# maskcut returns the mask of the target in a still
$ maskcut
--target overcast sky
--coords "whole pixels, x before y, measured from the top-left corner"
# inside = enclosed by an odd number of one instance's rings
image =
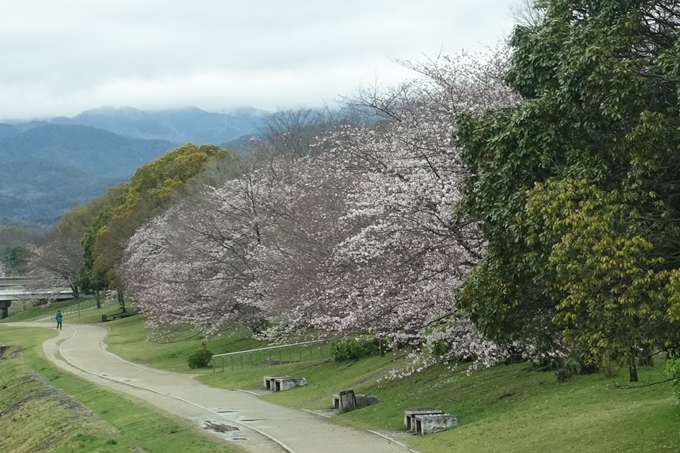
[[[340,95],[353,94],[360,86],[393,85],[413,75],[393,62],[393,58],[422,60],[424,55],[449,54],[494,47],[511,33],[512,25],[509,8],[513,0],[81,0],[0,0],[0,119],[24,119],[57,116],[72,116],[87,109],[105,106],[128,106],[149,110],[191,106],[222,113],[243,105],[272,111],[278,108],[313,107],[334,103]]]

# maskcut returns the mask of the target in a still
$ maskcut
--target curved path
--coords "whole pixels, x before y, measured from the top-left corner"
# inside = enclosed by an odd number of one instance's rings
[[[91,325],[72,325],[64,328],[56,337],[45,342],[43,348],[48,358],[58,366],[96,384],[113,388],[146,401],[166,412],[189,419],[198,426],[256,453],[320,453],[327,452],[386,453],[404,453],[410,450],[399,443],[367,432],[337,425],[310,413],[269,403],[252,394],[209,387],[187,375],[158,370],[131,363],[107,351],[103,340],[108,333],[107,329]],[[30,323],[9,323],[5,325],[53,328],[53,323],[34,322]]]

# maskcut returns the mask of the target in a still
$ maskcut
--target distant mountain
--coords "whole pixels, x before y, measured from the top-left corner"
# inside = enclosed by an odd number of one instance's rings
[[[187,142],[222,145],[226,143],[238,143],[238,138],[256,134],[265,117],[265,113],[251,108],[244,108],[228,114],[209,113],[196,108],[147,112],[131,108],[103,108],[86,111],[72,118],[60,117],[44,120],[10,124],[0,123],[0,225],[18,221],[48,225],[56,224],[64,211],[103,194],[107,188],[130,177],[138,167]]]
[[[110,106],[81,112],[73,118],[59,117],[47,120],[14,124],[20,130],[26,130],[47,125],[77,125],[88,126],[111,132],[128,138],[166,140],[176,144],[191,142],[198,144],[205,144],[209,143],[218,145],[233,141],[242,136],[257,134],[267,112],[247,107],[236,110],[228,114],[207,112],[193,107],[179,109],[148,112],[128,107],[116,108]]]
[[[0,165],[5,161],[25,160],[37,160],[50,161],[63,166],[70,166],[98,176],[112,178],[129,177],[139,166],[156,158],[176,146],[167,140],[147,140],[133,139],[91,127],[75,125],[44,125],[11,134],[0,135]]]
[[[0,135],[4,135],[16,133],[17,132],[17,128],[9,124],[1,123],[0,124]]]
[[[132,139],[91,127],[75,125],[42,125],[22,131],[0,124],[0,224],[18,221],[48,225],[57,223],[64,210],[73,208],[91,199],[102,195],[107,188],[130,177],[138,167],[164,154],[176,145],[168,141]]]
[[[57,223],[65,210],[70,209],[91,199],[100,196],[110,187],[123,180],[123,178],[107,178],[89,174],[78,168],[60,164],[52,160],[35,159],[31,160],[0,161],[0,224],[19,220],[35,224],[52,225]]]

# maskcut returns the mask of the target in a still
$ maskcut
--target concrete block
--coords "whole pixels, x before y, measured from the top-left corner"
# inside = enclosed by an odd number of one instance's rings
[[[458,423],[456,415],[444,414],[424,414],[415,416],[415,433],[425,434],[439,432],[457,426]]]
[[[300,387],[306,385],[306,378],[278,378],[274,380],[275,386],[274,391],[282,391],[289,390],[296,387]]]
[[[407,431],[415,431],[415,415],[432,414],[443,414],[443,412],[434,408],[411,408],[406,410],[405,409],[404,420],[404,426]]]
[[[296,378],[289,376],[265,376],[263,380],[265,389],[276,392],[288,390],[293,388],[302,386],[306,385],[306,378]]]
[[[342,391],[338,394],[334,395],[332,401],[333,408],[337,410],[346,411],[371,405],[380,402],[376,396],[369,396],[361,394],[355,394],[353,390],[349,390],[347,391]]]
[[[272,392],[275,388],[275,385],[274,380],[278,378],[290,378],[290,376],[281,375],[278,375],[274,376],[264,376],[263,381],[265,390],[272,390]]]

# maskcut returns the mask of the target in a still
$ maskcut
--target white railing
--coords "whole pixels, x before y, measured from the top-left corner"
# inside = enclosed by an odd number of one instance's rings
[[[307,360],[319,359],[323,358],[324,346],[328,340],[314,340],[289,344],[272,346],[228,353],[217,354],[213,355],[209,364],[211,364],[214,372],[216,372],[218,358],[223,372],[225,371],[225,358],[229,359],[231,371],[237,366],[242,370],[244,367],[244,356],[249,357],[245,362],[245,366],[252,368],[278,365]],[[318,344],[318,355],[315,356],[316,346]],[[287,353],[284,357],[284,349]]]

